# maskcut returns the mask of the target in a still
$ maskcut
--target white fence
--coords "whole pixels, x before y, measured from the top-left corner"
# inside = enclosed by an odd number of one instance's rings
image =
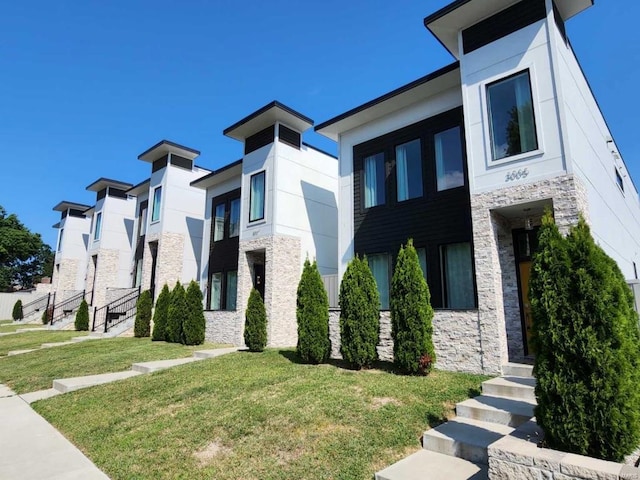
[[[11,319],[14,305],[18,299],[22,300],[23,305],[37,299],[46,294],[42,292],[37,292],[33,289],[32,291],[26,292],[0,293],[0,320]]]

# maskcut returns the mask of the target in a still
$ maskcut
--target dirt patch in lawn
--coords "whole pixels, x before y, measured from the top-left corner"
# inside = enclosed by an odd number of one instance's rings
[[[211,461],[220,456],[226,455],[230,453],[232,450],[226,447],[218,440],[214,440],[214,441],[205,446],[203,449],[193,454],[198,461],[202,467],[207,466]]]
[[[374,397],[371,401],[371,409],[377,410],[386,405],[402,406],[402,402],[394,398],[388,397]]]

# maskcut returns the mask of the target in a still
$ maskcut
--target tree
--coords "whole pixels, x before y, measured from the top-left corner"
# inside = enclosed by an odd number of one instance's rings
[[[167,318],[166,338],[168,342],[179,343],[184,343],[183,323],[186,310],[186,305],[185,290],[179,281],[177,281],[175,286],[171,292]]]
[[[349,264],[342,279],[339,293],[341,345],[341,352],[344,359],[358,368],[369,366],[377,359],[377,352],[376,348],[379,341],[379,316],[380,300],[375,280],[366,260],[356,256]]]
[[[402,370],[411,374],[428,374],[435,362],[435,351],[432,338],[433,330],[432,324],[433,310],[430,304],[430,293],[421,268],[416,250],[413,245],[413,241],[409,239],[405,248],[401,247],[399,252],[391,285],[390,298],[390,303],[392,327],[392,337],[394,341],[394,363]]]
[[[150,333],[150,322],[151,320],[153,303],[152,302],[150,290],[144,290],[141,294],[137,301],[136,310],[136,314],[134,326],[134,336],[140,338],[149,337]]]
[[[83,299],[80,305],[76,314],[75,321],[75,331],[89,331],[89,318],[88,305],[85,299]]]
[[[329,302],[316,261],[312,265],[307,258],[304,264],[302,275],[297,289],[297,308],[296,312],[298,328],[297,354],[306,362],[318,364],[324,362],[328,357],[330,352],[329,329]]]
[[[14,321],[23,319],[22,307],[22,303],[21,299],[18,299],[14,305],[12,312],[12,317]]]
[[[266,346],[267,342],[267,325],[266,312],[263,301],[260,294],[257,289],[253,288],[248,299],[248,304],[245,316],[244,341],[249,350],[253,352],[262,352]]]
[[[166,283],[162,289],[156,302],[153,318],[154,326],[152,336],[152,341],[168,341],[167,334],[168,313],[171,295],[170,291]]]
[[[24,288],[30,288],[43,274],[43,268],[53,255],[49,246],[43,243],[40,235],[32,233],[20,222],[15,214],[8,214],[4,208],[0,205],[0,291],[8,291],[14,286],[20,286]]]
[[[205,337],[206,323],[203,308],[203,296],[198,283],[192,280],[189,285],[186,292],[186,313],[183,326],[184,332],[184,343],[187,345],[198,345],[204,343]]]
[[[545,442],[551,448],[613,461],[620,461],[635,449],[640,441],[640,393],[637,386],[640,382],[640,339],[637,316],[632,306],[632,295],[616,263],[594,242],[586,222],[581,218],[577,226],[572,228],[567,238],[563,238],[554,223],[551,213],[546,212],[539,236],[539,251],[534,257],[530,282],[530,296],[533,318],[533,338],[536,354],[534,373],[537,379],[536,394],[538,405],[535,410],[537,421],[545,432]]]

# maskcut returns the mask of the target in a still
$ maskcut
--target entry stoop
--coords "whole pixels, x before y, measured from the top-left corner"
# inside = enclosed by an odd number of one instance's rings
[[[488,466],[480,465],[461,459],[426,450],[421,450],[375,474],[375,480],[483,480],[488,478]]]

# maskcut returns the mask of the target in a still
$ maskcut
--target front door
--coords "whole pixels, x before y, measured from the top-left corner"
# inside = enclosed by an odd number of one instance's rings
[[[518,283],[519,301],[523,333],[524,351],[526,356],[536,354],[531,341],[533,323],[529,298],[529,283],[531,268],[533,254],[537,251],[538,243],[537,238],[538,228],[531,230],[514,230],[513,234],[514,238],[514,249],[517,271]]]

